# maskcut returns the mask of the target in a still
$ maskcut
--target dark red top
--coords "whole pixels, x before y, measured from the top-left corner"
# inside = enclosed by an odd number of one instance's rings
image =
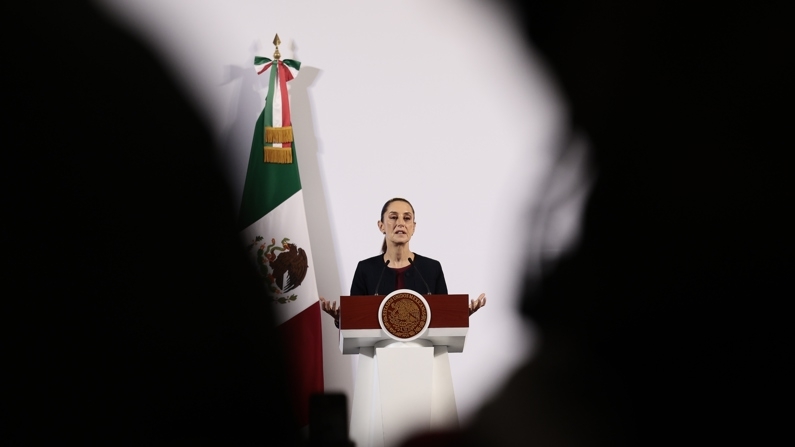
[[[395,290],[403,289],[404,287],[404,273],[407,269],[411,267],[411,265],[407,265],[407,266],[400,268],[396,269],[392,269],[395,271],[396,275],[396,288]]]
[[[395,290],[405,289],[405,286],[403,280],[403,275],[411,266],[410,264],[402,268],[396,269],[391,269],[395,271]]]

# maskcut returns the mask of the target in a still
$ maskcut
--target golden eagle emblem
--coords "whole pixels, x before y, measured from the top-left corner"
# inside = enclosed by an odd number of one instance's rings
[[[290,242],[290,238],[283,238],[278,245],[273,237],[269,245],[260,242],[265,238],[257,236],[248,247],[249,251],[258,245],[256,261],[260,275],[264,280],[269,291],[274,295],[284,295],[300,286],[306,276],[308,269],[308,259],[305,250]],[[284,304],[298,299],[294,293],[289,296],[273,297],[274,301]]]
[[[427,325],[428,319],[428,310],[424,302],[411,293],[394,293],[383,300],[380,321],[387,332],[396,337],[402,339],[410,338],[422,332]]]

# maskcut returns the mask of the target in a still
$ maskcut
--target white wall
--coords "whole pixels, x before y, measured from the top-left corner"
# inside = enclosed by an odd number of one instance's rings
[[[267,79],[258,79],[253,68],[254,54],[272,57],[274,33],[280,33],[282,57],[300,59],[303,68],[290,86],[296,141],[320,295],[331,297],[348,294],[357,261],[378,253],[382,238],[375,224],[382,204],[392,196],[406,197],[414,204],[418,225],[411,249],[442,262],[450,293],[488,294],[488,306],[473,317],[465,352],[451,357],[459,413],[464,421],[534,347],[534,335],[516,312],[520,275],[526,262],[527,235],[531,232],[529,209],[537,199],[538,183],[549,168],[553,141],[563,127],[564,110],[542,68],[515,37],[510,23],[497,11],[480,2],[453,0],[371,1],[245,0],[101,0],[163,57],[206,116],[222,148],[221,159],[236,194],[241,195],[254,124],[263,105]],[[352,391],[355,358],[340,355],[332,320],[324,315],[326,389]]]

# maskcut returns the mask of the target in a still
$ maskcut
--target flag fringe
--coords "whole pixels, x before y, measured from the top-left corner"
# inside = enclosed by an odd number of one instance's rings
[[[293,162],[292,153],[292,147],[273,147],[265,146],[264,149],[264,163],[290,164]]]
[[[277,127],[265,126],[265,141],[271,143],[285,143],[293,141],[293,135],[292,126],[281,127]]]

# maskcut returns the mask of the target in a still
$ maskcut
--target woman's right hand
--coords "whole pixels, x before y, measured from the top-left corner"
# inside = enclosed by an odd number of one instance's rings
[[[327,313],[333,317],[335,321],[338,321],[340,313],[336,301],[331,301],[327,300],[320,295],[319,299],[322,309]]]

